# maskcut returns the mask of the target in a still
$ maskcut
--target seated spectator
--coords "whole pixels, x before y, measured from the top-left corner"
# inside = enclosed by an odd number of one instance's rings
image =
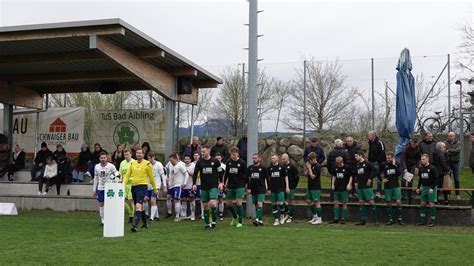
[[[117,170],[118,168],[119,170],[120,164],[124,159],[123,148],[121,144],[117,144],[116,147],[116,149],[112,155],[112,162],[115,166]]]
[[[62,183],[70,184],[72,179],[72,171],[71,162],[69,158],[65,157],[59,157],[58,160],[57,173],[58,173],[57,177],[52,179],[49,185],[50,187],[54,184],[56,184],[57,191],[57,195],[60,195],[60,188]]]
[[[56,151],[53,152],[53,157],[56,162],[58,162],[58,158],[61,157],[66,157],[67,155],[66,151],[65,150],[61,144],[58,144],[56,147]]]
[[[37,175],[37,171],[43,173],[46,162],[47,157],[52,157],[52,153],[48,148],[46,142],[42,142],[41,145],[41,150],[37,152],[36,157],[35,155],[34,163],[31,169],[31,180],[29,181],[38,181]]]
[[[132,151],[132,158],[136,160],[136,151],[139,149],[141,149],[141,147],[139,143],[135,143],[137,144],[134,144]]]
[[[0,176],[3,177],[3,175],[7,172],[9,164],[9,149],[7,144],[0,144]]]
[[[25,152],[20,149],[19,145],[16,145],[13,153],[12,154],[13,162],[8,166],[7,170],[8,174],[8,179],[9,181],[13,181],[13,177],[15,172],[25,168]],[[3,173],[1,177],[3,177],[4,173]]]
[[[78,161],[73,170],[72,175],[73,182],[83,182],[84,180],[84,174],[87,170],[87,165],[90,160],[91,162],[91,157],[92,155],[89,148],[87,144],[83,144],[81,147],[81,151],[79,154]]]
[[[55,178],[57,175],[57,166],[56,162],[53,158],[52,156],[48,156],[46,160],[46,164],[44,168],[44,172],[40,175],[39,180],[39,188],[38,195],[47,195],[48,191],[49,191],[51,179]],[[45,184],[46,182],[46,187],[45,192],[42,192],[44,182]],[[55,181],[57,180],[52,180]]]
[[[93,177],[94,175],[94,171],[95,165],[99,163],[99,158],[101,153],[103,152],[107,153],[107,151],[103,149],[99,143],[95,143],[94,146],[94,151],[92,154],[90,162],[88,162],[87,166],[87,170],[85,174],[86,175],[90,177]],[[91,183],[93,183],[93,180],[91,180]]]

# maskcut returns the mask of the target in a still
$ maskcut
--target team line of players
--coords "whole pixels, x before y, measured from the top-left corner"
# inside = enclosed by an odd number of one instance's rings
[[[170,155],[166,167],[156,160],[153,152],[148,153],[149,161],[143,159],[143,151],[137,150],[137,160],[132,160],[130,150],[124,150],[125,160],[121,163],[119,171],[125,186],[126,209],[129,214],[129,221],[132,225],[132,231],[136,232],[139,221],[142,220],[142,227],[147,228],[148,201],[150,206],[149,220],[159,219],[157,200],[160,188],[167,189],[167,210],[171,214],[171,201],[175,202],[175,221],[179,221],[186,217],[188,201],[190,206],[190,219],[195,220],[196,202],[200,202],[206,229],[215,229],[218,217],[222,217],[223,207],[222,197],[225,190],[228,210],[232,215],[231,225],[241,228],[243,224],[242,219],[244,215],[242,201],[246,193],[252,196],[252,202],[256,208],[256,218],[253,224],[257,226],[263,225],[263,205],[266,195],[269,195],[275,225],[292,222],[294,214],[293,202],[299,179],[298,169],[289,163],[288,155],[284,154],[280,159],[275,153],[271,157],[271,164],[267,167],[263,166],[259,154],[252,154],[252,165],[247,167],[245,161],[239,158],[239,150],[235,146],[230,149],[230,158],[225,164],[221,162],[221,156],[210,157],[210,147],[203,145],[200,157],[197,153],[193,154],[194,163],[187,154],[182,162],[176,153]],[[331,180],[334,202],[334,219],[331,223],[345,223],[347,219],[347,205],[349,192],[354,184],[359,200],[359,222],[355,225],[365,225],[367,220],[366,205],[370,205],[373,224],[378,225],[377,214],[372,185],[377,172],[373,164],[365,160],[365,154],[361,151],[354,155],[357,162],[356,169],[350,169],[343,161],[343,157],[337,157],[335,173]],[[430,217],[428,225],[433,227],[436,214],[435,206],[437,177],[436,168],[429,164],[428,155],[422,155],[419,175],[420,177],[417,192],[421,192],[420,225],[425,224],[427,206],[430,207]],[[401,175],[400,169],[395,162],[393,153],[388,152],[386,163],[382,165],[381,171],[383,178],[388,218],[387,225],[393,224],[392,203],[396,203],[398,224],[403,224],[399,179]],[[316,153],[309,153],[304,175],[308,178],[306,200],[313,216],[309,223],[318,225],[322,223],[321,192],[321,165],[317,162]],[[100,216],[103,224],[104,187],[116,170],[114,165],[107,162],[107,154],[101,154],[100,163],[95,166],[94,195],[99,203]]]

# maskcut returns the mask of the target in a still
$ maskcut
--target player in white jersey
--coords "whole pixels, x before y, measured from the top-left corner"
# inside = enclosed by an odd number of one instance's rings
[[[186,185],[188,181],[189,177],[188,173],[184,164],[184,163],[179,161],[176,153],[174,153],[169,156],[170,167],[169,165],[169,175],[168,173],[169,178],[168,180],[171,197],[173,198],[175,206],[175,222],[180,221],[181,207],[181,198],[182,190]]]
[[[191,162],[191,158],[189,155],[185,155],[184,158],[184,163],[189,176],[188,181],[182,191],[181,212],[181,218],[184,219],[191,219],[193,222],[195,219],[195,204],[194,195],[192,192],[192,187],[193,183],[192,181],[192,177],[194,173],[194,169],[195,163]],[[187,206],[189,202],[190,208],[190,215],[191,216],[187,217]]]
[[[159,214],[157,202],[162,186],[166,189],[166,177],[163,166],[160,162],[155,160],[155,154],[152,150],[148,154],[148,161],[152,164],[153,168],[153,174],[158,190],[158,194],[153,193],[153,188],[151,184],[148,185],[147,195],[150,199],[151,209],[150,217],[150,221],[155,221],[155,217],[158,222],[159,220]]]
[[[93,192],[93,197],[96,198],[99,203],[99,210],[101,222],[103,226],[104,218],[104,191],[106,182],[110,182],[110,178],[113,176],[116,171],[115,166],[107,161],[107,153],[103,152],[99,156],[100,163],[96,165],[94,169]]]
[[[224,191],[222,190],[223,191],[219,191],[218,198],[218,210],[219,220],[222,221],[223,221],[224,204],[226,197],[226,195]],[[221,177],[221,181],[222,180],[226,170],[226,165],[223,161],[222,163],[222,156],[220,153],[216,153],[215,156],[215,157],[221,164],[219,168],[218,169],[218,173]]]

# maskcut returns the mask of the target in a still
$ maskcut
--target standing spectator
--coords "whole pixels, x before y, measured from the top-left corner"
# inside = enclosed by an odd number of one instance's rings
[[[9,149],[7,144],[0,144],[0,175],[2,178],[4,174],[8,171],[9,161]]]
[[[228,161],[229,155],[228,149],[224,143],[224,139],[221,137],[217,137],[217,143],[212,147],[210,152],[211,156],[212,157],[216,157],[214,156],[218,153],[220,153],[222,157],[222,160],[224,163]]]
[[[304,161],[307,162],[308,160],[308,155],[312,152],[316,153],[317,157],[317,160],[318,164],[322,165],[326,158],[324,151],[318,144],[318,139],[314,137],[310,139],[310,145],[305,148],[304,153]]]
[[[239,157],[244,161],[247,163],[247,159],[248,143],[248,139],[247,130],[244,130],[243,134],[241,140],[240,138],[237,144],[237,148],[239,149]]]
[[[34,163],[31,169],[31,180],[29,181],[38,181],[37,174],[37,172],[43,172],[48,157],[52,157],[52,153],[48,148],[46,142],[42,142],[41,145],[41,149],[37,153],[34,160]]]
[[[150,145],[149,142],[144,142],[141,147],[143,151],[144,155],[144,159],[147,160],[148,160],[148,156],[149,152],[153,151],[152,150]]]
[[[184,153],[184,155],[189,155],[192,160],[193,162],[194,160],[193,155],[196,150],[200,155],[201,153],[201,146],[199,143],[199,138],[196,136],[195,135],[192,139],[192,143],[186,146]]]
[[[380,198],[381,197],[380,193],[382,188],[382,184],[380,174],[380,167],[382,163],[386,161],[386,151],[384,143],[378,138],[376,131],[369,131],[368,136],[369,142],[369,146],[368,161],[373,163],[376,173],[377,186],[376,197]]]
[[[449,181],[448,179],[446,183],[443,176],[449,176],[450,168],[449,170],[449,165],[447,163],[446,147],[445,143],[441,142],[437,142],[439,143],[436,143],[436,148],[434,152],[433,153],[433,166],[435,166],[437,170],[438,176],[437,180],[438,182],[438,188],[448,188]],[[449,204],[448,191],[443,190],[444,204],[447,205]],[[438,193],[437,201],[439,204],[439,200],[438,199],[439,195]]]
[[[44,172],[40,175],[38,184],[39,186],[38,195],[45,195],[48,193],[50,185],[51,179],[57,176],[57,166],[56,162],[53,158],[52,156],[48,156],[46,160],[46,163],[44,168]],[[43,184],[46,183],[46,187],[45,192],[42,192]]]
[[[7,168],[8,175],[8,179],[9,181],[13,181],[13,176],[15,172],[21,169],[25,169],[25,152],[20,149],[19,145],[16,145],[13,153],[12,154],[13,161],[12,162]],[[3,177],[4,173],[0,176]]]
[[[57,177],[52,180],[51,181],[49,186],[52,186],[52,184],[56,184],[57,195],[60,195],[60,190],[62,182],[63,183],[69,184],[71,183],[72,175],[72,170],[71,163],[70,159],[64,156],[58,158],[58,165],[57,167],[58,173]]]
[[[72,173],[73,182],[83,182],[84,180],[84,174],[86,171],[87,165],[90,160],[91,162],[91,157],[92,155],[89,148],[87,144],[83,144],[81,147],[81,151],[79,154],[78,161],[73,170]]]
[[[402,165],[405,174],[408,172],[414,175],[418,172],[418,168],[421,157],[421,153],[418,144],[418,139],[413,138],[410,143],[406,145],[402,155]],[[403,189],[402,192],[402,198],[404,199],[408,197],[409,201],[411,201],[412,195],[412,190],[407,190]],[[411,188],[413,185],[413,178],[409,183],[402,177],[402,186]]]
[[[116,146],[116,150],[113,153],[111,159],[112,157],[112,162],[115,166],[117,170],[118,168],[119,170],[121,162],[124,160],[123,148],[121,144],[117,144]]]
[[[455,132],[449,132],[447,138],[448,138],[446,142],[445,143],[446,147],[446,151],[448,158],[448,165],[450,169],[454,179],[454,184],[456,189],[460,189],[459,171],[461,145],[460,144],[456,138],[456,136]],[[461,200],[459,191],[455,191],[456,197],[456,199]]]
[[[327,163],[327,168],[329,173],[331,177],[335,176],[335,171],[336,167],[335,160],[338,156],[343,158],[343,164],[346,165],[350,165],[350,159],[348,151],[343,147],[343,141],[340,139],[336,139],[334,142],[335,146],[333,150],[328,154]]]
[[[471,145],[470,162],[470,167],[473,175],[474,173],[474,133],[471,133],[470,138]]]
[[[56,147],[56,151],[53,152],[53,157],[56,162],[58,162],[58,158],[61,157],[66,157],[67,155],[66,151],[65,150],[61,144],[58,144]]]
[[[423,139],[419,145],[420,153],[423,154],[428,154],[429,156],[429,163],[432,164],[433,162],[433,152],[435,151],[436,147],[436,143],[437,142],[433,141],[433,134],[430,132],[426,132]]]
[[[349,163],[348,165],[352,172],[352,174],[354,174],[357,167],[357,162],[355,158],[355,153],[356,155],[357,151],[361,149],[357,142],[353,140],[353,136],[348,136],[347,138],[346,136],[346,141],[344,147],[348,152],[350,159]],[[352,178],[351,185],[352,190],[351,194],[355,199],[357,197],[355,185],[355,178]]]

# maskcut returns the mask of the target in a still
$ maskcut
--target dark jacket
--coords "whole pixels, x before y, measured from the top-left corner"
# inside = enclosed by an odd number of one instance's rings
[[[100,151],[96,151],[94,150],[93,154],[92,152],[91,161],[92,161],[97,164],[98,163],[100,162],[100,155],[102,152],[106,152],[106,150],[102,149],[98,150]]]
[[[64,163],[58,163],[57,166],[58,176],[60,179],[60,180],[68,182],[69,181],[72,179],[72,171],[71,162],[69,158],[65,157],[60,157],[61,159],[65,159]]]
[[[57,150],[53,152],[53,157],[56,162],[58,162],[58,158],[61,157],[66,157],[67,154],[65,150],[63,149],[64,150],[60,152]]]
[[[214,158],[216,153],[220,153],[222,156],[222,160],[223,162],[227,162],[228,158],[229,158],[229,154],[228,149],[225,144],[221,145],[216,144],[211,148],[210,155]]]
[[[361,148],[356,141],[354,141],[352,146],[347,146],[345,143],[344,147],[348,152],[350,158],[350,162],[349,167],[350,165],[351,170],[355,169],[357,163],[355,159],[355,155]]]
[[[88,147],[86,151],[81,151],[79,154],[78,161],[74,169],[78,171],[86,171],[87,163],[91,160],[92,156],[92,155]]]
[[[193,144],[188,144],[185,149],[184,154],[190,156],[192,162],[193,161],[194,161],[193,155],[196,150],[201,156],[201,145],[198,144],[197,146],[191,145]]]
[[[248,138],[242,138],[238,141],[237,146],[238,149],[239,147],[239,157],[247,163],[247,154]]]
[[[36,155],[35,160],[34,160],[36,165],[39,165],[41,162],[43,165],[43,167],[46,163],[46,159],[53,156],[53,153],[48,149],[47,148],[44,152],[42,149],[38,151]]]
[[[341,147],[335,147],[328,155],[327,162],[327,166],[328,172],[332,175],[330,176],[335,176],[335,170],[336,168],[335,163],[335,159],[339,156],[343,158],[343,161],[345,165],[350,165],[350,159],[348,151],[345,148]]]
[[[0,168],[6,168],[9,164],[9,150],[7,149],[0,151]]]
[[[377,136],[373,141],[369,141],[369,146],[368,161],[373,162],[378,162],[380,166],[382,164],[381,163],[386,161],[386,149],[384,144]]]
[[[25,153],[24,151],[20,151],[20,152],[16,158],[16,160],[13,152],[12,155],[12,163],[16,168],[17,169],[24,169],[25,167]]]
[[[402,165],[403,169],[407,169],[414,166],[417,167],[419,164],[421,157],[421,153],[418,146],[416,149],[411,148],[411,144],[407,144],[403,152],[402,159]]]
[[[420,142],[419,147],[421,155],[426,154],[428,154],[430,159],[429,162],[432,163],[433,163],[433,152],[435,151],[436,147],[436,142],[434,141],[428,141],[424,139]]]
[[[447,163],[447,155],[439,150],[438,149],[435,149],[434,153],[433,151],[433,164],[436,168],[437,170],[438,176],[443,176],[447,174],[449,174],[450,169]]]
[[[459,162],[460,160],[460,155],[461,147],[460,143],[456,140],[452,142],[448,141],[445,142],[446,148],[446,152],[448,156],[448,160],[451,162]]]
[[[121,152],[120,157],[116,158],[117,152],[118,151],[114,151],[114,153],[112,155],[111,160],[112,158],[112,162],[115,166],[117,170],[118,169],[120,168],[120,164],[124,159],[123,151]],[[147,155],[149,151],[148,150],[146,155]],[[147,158],[144,159],[148,160]]]
[[[324,151],[320,146],[318,146],[314,147],[310,145],[306,147],[304,151],[304,161],[307,162],[309,153],[314,152],[316,153],[317,157],[317,162],[320,164],[322,164],[326,158]]]
[[[470,161],[470,164],[469,164],[472,169],[474,170],[474,143],[471,143]]]

